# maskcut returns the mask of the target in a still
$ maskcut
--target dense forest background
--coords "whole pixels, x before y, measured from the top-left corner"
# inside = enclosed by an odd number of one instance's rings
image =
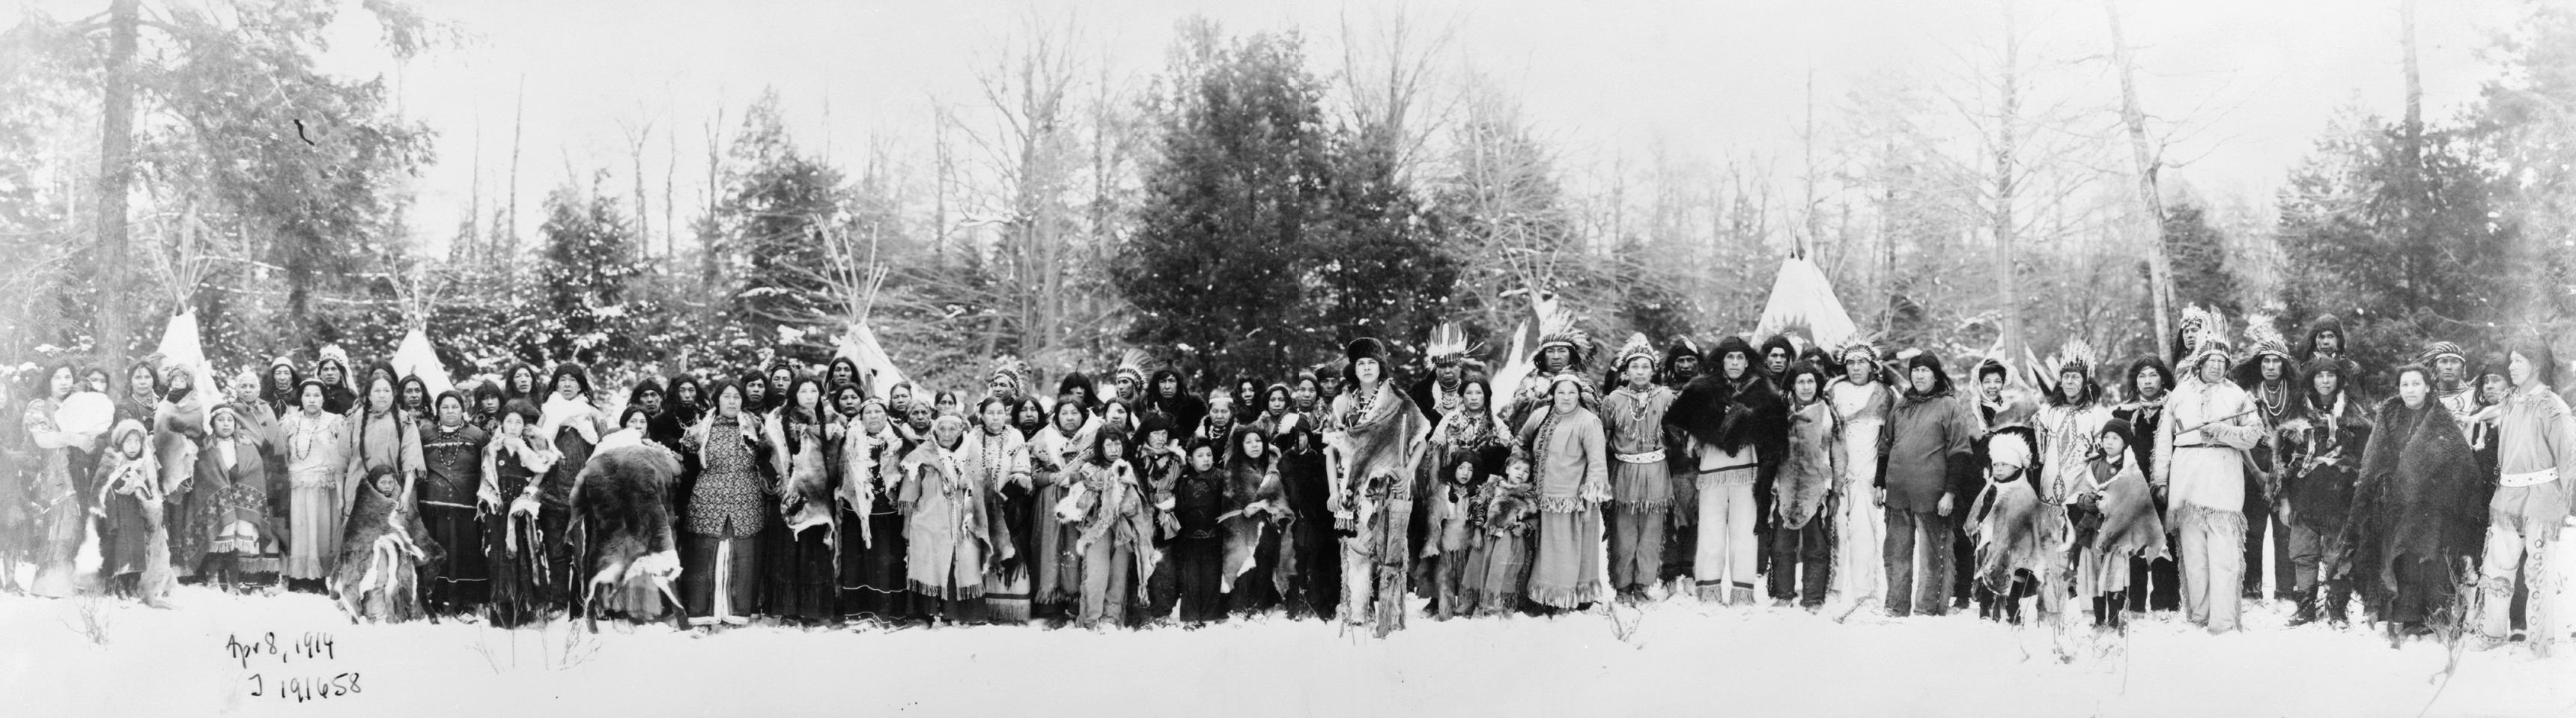
[[[315,62],[341,13],[367,13],[384,29],[374,50],[395,59],[469,51],[468,29],[398,0],[103,0],[85,17],[24,10],[0,41],[0,297],[0,360],[33,365],[68,356],[116,364],[149,352],[164,318],[185,307],[202,317],[211,356],[230,367],[340,344],[362,357],[384,354],[415,325],[460,374],[518,361],[576,360],[639,370],[736,369],[778,354],[818,360],[862,317],[910,374],[946,388],[977,386],[991,356],[1023,355],[1045,376],[1106,369],[1130,346],[1202,376],[1270,375],[1329,359],[1347,339],[1376,335],[1412,359],[1434,323],[1459,320],[1494,362],[1538,292],[1558,296],[1596,338],[1714,336],[1749,331],[1784,257],[1813,259],[1880,343],[1959,355],[2040,354],[2077,337],[2118,358],[2154,353],[2181,305],[2204,304],[2293,335],[2322,314],[2342,318],[2365,365],[2380,375],[2436,337],[2487,355],[2517,335],[2576,336],[2576,14],[2542,1],[2481,51],[2502,72],[2456,115],[2424,117],[2411,39],[2389,49],[2411,90],[2403,116],[2341,111],[2274,197],[2216,196],[2158,178],[2174,139],[2193,128],[2186,108],[2140,107],[2116,1],[2090,10],[2099,36],[2033,38],[2020,2],[1996,2],[1991,35],[1944,67],[1889,71],[1799,108],[1800,157],[1738,158],[1606,152],[1565,143],[1492,74],[1454,62],[1440,24],[1400,13],[1314,35],[1292,29],[1242,33],[1196,17],[1175,23],[1160,71],[1132,78],[1104,72],[1079,21],[1028,16],[987,54],[973,98],[941,102],[922,141],[820,151],[789,132],[774,89],[688,128],[638,119],[631,166],[569,167],[537,206],[518,206],[522,169],[557,153],[508,138],[507,167],[482,169],[451,234],[422,237],[411,190],[422,169],[464,143],[408,118],[386,78],[334,75]],[[649,168],[642,148],[687,140],[703,156]],[[716,188],[695,202],[675,195],[681,172]]]

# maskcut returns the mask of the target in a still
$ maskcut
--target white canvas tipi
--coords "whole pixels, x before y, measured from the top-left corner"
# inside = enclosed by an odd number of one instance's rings
[[[1845,308],[1836,296],[1829,280],[1813,262],[1802,257],[1793,257],[1783,261],[1767,303],[1752,336],[1758,339],[1784,333],[1805,335],[1811,346],[1838,347],[1852,339],[1858,330]]]

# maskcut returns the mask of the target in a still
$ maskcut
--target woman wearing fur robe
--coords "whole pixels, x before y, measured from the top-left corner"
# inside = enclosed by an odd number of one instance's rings
[[[396,384],[382,376],[371,377],[350,433],[345,485],[350,487],[340,556],[330,585],[343,609],[353,617],[400,621],[422,617],[417,569],[442,555],[442,549],[430,536],[413,503],[424,462],[418,429],[402,415],[397,403]]]
[[[811,375],[797,375],[787,384],[786,401],[765,424],[765,441],[773,450],[770,457],[773,475],[778,478],[776,506],[782,533],[764,564],[764,613],[782,619],[814,624],[837,619],[836,570],[837,517],[832,499],[836,478],[826,459],[826,447],[841,438],[838,426],[829,422],[822,381]]]
[[[2300,401],[2301,413],[2282,426],[2284,479],[2278,508],[2290,527],[2288,542],[2299,608],[2289,624],[2296,627],[2322,618],[2338,625],[2347,624],[2347,608],[2352,594],[2350,549],[2344,529],[2350,519],[2357,475],[2374,425],[2363,402],[2352,397],[2347,382],[2359,380],[2358,366],[2348,360],[2318,355],[2310,360]]]
[[[2347,528],[2353,563],[2353,579],[2367,608],[2385,624],[2392,635],[2422,635],[2430,632],[2429,622],[2454,623],[2463,619],[2452,600],[2463,575],[2476,556],[2487,522],[2486,481],[2462,430],[2449,409],[2431,396],[2434,376],[2430,368],[2414,364],[2397,370],[2398,395],[2384,402],[2378,412],[2378,428],[2366,450]]]
[[[1361,338],[1346,347],[1345,379],[1349,388],[1332,403],[1333,428],[1326,433],[1337,523],[1348,533],[1343,541],[1343,620],[1352,625],[1367,625],[1380,637],[1404,626],[1407,565],[1411,552],[1406,540],[1413,496],[1409,496],[1416,462],[1420,460],[1429,427],[1421,414],[1385,374],[1388,360],[1384,346],[1373,338]]]
[[[980,479],[970,447],[966,446],[967,421],[951,414],[934,420],[931,435],[903,460],[904,479],[899,504],[907,516],[907,586],[936,604],[933,615],[953,623],[980,622],[988,557],[1010,558],[1014,549],[1007,540],[995,540],[996,527],[988,513],[991,485]]]

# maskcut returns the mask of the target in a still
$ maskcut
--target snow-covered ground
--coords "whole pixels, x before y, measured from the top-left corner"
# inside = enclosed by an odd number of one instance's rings
[[[2442,644],[2420,640],[2395,649],[2365,629],[2285,628],[2286,606],[2265,603],[2248,611],[2249,631],[2213,637],[2173,617],[2142,619],[2125,638],[2082,633],[2063,662],[2048,632],[1957,617],[1892,619],[1863,615],[1843,624],[1793,608],[1729,608],[1671,599],[1621,614],[1634,629],[1624,640],[1608,615],[1439,621],[1422,620],[1382,641],[1346,635],[1325,624],[1270,618],[1191,630],[1109,631],[1008,627],[818,630],[755,626],[702,635],[662,626],[607,625],[595,636],[564,625],[507,632],[473,624],[352,625],[323,598],[300,594],[242,597],[187,586],[167,611],[114,600],[0,597],[0,716],[435,715],[1148,715],[1666,715],[2251,716],[2576,715],[2576,657],[2537,658],[2522,645],[2464,652],[2444,681],[2451,655]],[[289,679],[330,686],[296,693]],[[83,629],[95,620],[104,644]]]

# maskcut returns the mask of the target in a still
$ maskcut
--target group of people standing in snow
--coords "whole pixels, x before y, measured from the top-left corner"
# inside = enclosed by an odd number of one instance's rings
[[[2312,326],[2299,349],[2259,321],[2237,342],[2218,315],[2192,309],[2172,353],[2111,365],[2076,343],[2039,362],[1981,361],[1957,377],[1936,353],[1853,342],[1822,348],[1788,336],[1654,343],[1637,334],[1607,354],[1579,329],[1547,333],[1512,386],[1499,386],[1452,327],[1436,332],[1409,382],[1383,342],[1357,339],[1334,361],[1281,378],[1236,377],[1206,392],[1132,351],[1099,384],[1070,372],[1045,396],[1025,361],[997,358],[980,392],[890,384],[845,355],[818,367],[786,359],[736,377],[701,371],[643,378],[602,397],[581,364],[512,365],[448,391],[327,347],[310,366],[282,359],[200,388],[201,368],[146,359],[119,382],[104,369],[62,362],[8,387],[22,416],[0,440],[0,588],[51,595],[100,590],[160,603],[175,583],[326,592],[357,618],[458,618],[511,626],[571,614],[716,625],[855,622],[1191,624],[1272,612],[1344,622],[1384,636],[1411,618],[1553,613],[1662,598],[1906,616],[1968,609],[1996,619],[2117,628],[2127,613],[2178,610],[2213,632],[2236,630],[2244,600],[2259,597],[2268,531],[2278,597],[2297,604],[2291,623],[2348,623],[2353,601],[2396,636],[2449,624],[2541,646],[2570,634],[2559,541],[2576,472],[2576,431],[2546,342],[2516,343],[2480,375],[2460,348],[2441,342],[2386,376],[2395,396],[2373,402],[2332,318]],[[90,391],[113,399],[110,429],[66,430],[65,419]],[[78,567],[86,544],[98,547],[96,574]]]

